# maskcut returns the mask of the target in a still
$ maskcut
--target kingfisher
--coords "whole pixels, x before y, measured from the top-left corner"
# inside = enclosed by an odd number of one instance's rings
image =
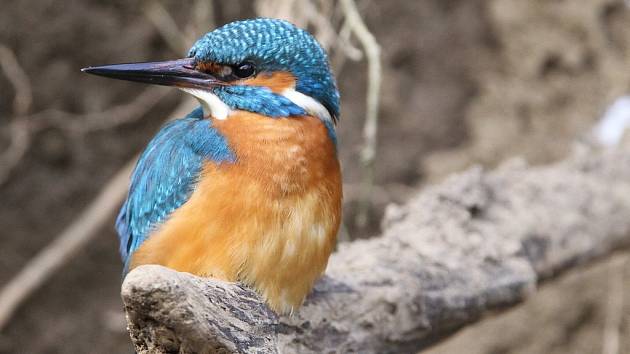
[[[241,282],[255,289],[277,313],[288,313],[298,308],[324,270],[335,244],[341,216],[342,200],[342,179],[337,153],[336,123],[339,117],[339,92],[325,51],[311,34],[283,20],[259,18],[229,23],[202,36],[191,48],[186,58],[168,61],[116,64],[85,68],[81,71],[111,78],[176,87],[196,97],[201,105],[185,117],[166,123],[150,142],[139,158],[132,175],[127,197],[116,220],[125,274],[133,268],[147,264],[158,264],[180,271],[231,282]]]

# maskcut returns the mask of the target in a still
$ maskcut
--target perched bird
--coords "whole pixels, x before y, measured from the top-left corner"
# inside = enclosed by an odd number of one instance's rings
[[[230,281],[241,281],[257,290],[275,311],[283,313],[292,311],[299,306],[325,268],[334,246],[340,221],[342,192],[340,166],[337,158],[335,125],[339,116],[339,94],[324,50],[309,33],[285,21],[261,18],[230,23],[206,34],[195,43],[186,58],[172,61],[119,64],[85,68],[84,72],[119,79],[176,87],[198,98],[202,105],[185,117],[166,124],[151,141],[140,157],[132,176],[129,191],[116,222],[125,272],[144,264],[158,264],[180,271]]]

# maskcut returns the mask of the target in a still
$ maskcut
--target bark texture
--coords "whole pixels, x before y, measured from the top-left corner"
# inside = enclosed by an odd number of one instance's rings
[[[529,167],[523,162],[513,161],[490,173],[474,168],[420,192],[405,205],[388,207],[383,236],[342,245],[331,258],[326,276],[319,282],[302,308],[292,316],[279,317],[269,310],[254,292],[242,286],[197,277],[156,266],[141,266],[127,275],[122,291],[131,337],[139,353],[349,353],[407,353],[422,349],[480,318],[486,313],[518,304],[534,291],[541,280],[630,244],[630,152],[628,148],[601,152],[579,147],[572,158],[550,166]]]

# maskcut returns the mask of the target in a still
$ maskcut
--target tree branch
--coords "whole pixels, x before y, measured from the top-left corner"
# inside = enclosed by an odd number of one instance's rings
[[[412,352],[426,347],[466,325],[478,320],[487,312],[518,304],[534,292],[538,283],[576,265],[598,258],[630,243],[630,148],[601,152],[583,150],[568,160],[546,167],[526,167],[524,163],[511,163],[489,174],[475,168],[419,193],[404,206],[388,208],[382,237],[344,244],[331,258],[326,276],[319,282],[303,307],[291,317],[275,317],[252,291],[239,285],[201,278],[156,266],[143,266],[132,271],[123,284],[122,292],[131,336],[139,353],[209,353],[221,349],[231,353],[289,353],[356,352],[367,353]]]
[[[83,213],[49,244],[24,266],[0,291],[0,331],[4,328],[20,305],[33,293],[52,275],[69,260],[93,238],[97,235],[97,231],[108,221],[114,212],[120,205],[127,192],[129,176],[136,160],[135,156],[129,161],[111,178],[98,195],[90,204]],[[181,103],[173,112],[173,117],[182,117],[190,111],[197,103],[190,99]]]
[[[367,225],[371,194],[374,183],[374,165],[377,147],[378,118],[380,91],[382,78],[381,59],[381,52],[380,47],[374,36],[368,29],[360,15],[354,0],[342,0],[340,2],[346,17],[346,23],[355,34],[363,46],[368,62],[368,84],[366,100],[366,115],[363,133],[364,139],[364,144],[361,151],[362,175],[362,197],[358,205],[356,220],[356,225],[363,229]]]

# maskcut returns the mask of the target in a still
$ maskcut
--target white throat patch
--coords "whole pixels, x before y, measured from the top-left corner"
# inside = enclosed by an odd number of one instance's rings
[[[224,103],[221,99],[211,92],[205,90],[190,88],[181,88],[181,90],[190,94],[196,97],[200,101],[202,108],[204,112],[204,116],[210,116],[214,118],[219,120],[223,120],[227,119],[231,112],[230,107]]]
[[[223,120],[227,119],[232,112],[231,108],[226,104],[217,96],[211,92],[206,90],[190,88],[181,88],[181,90],[194,96],[201,102],[205,117],[211,116],[216,119]],[[333,123],[333,120],[329,112],[320,102],[313,98],[297,91],[293,88],[289,88],[282,91],[281,95],[285,97],[295,104],[303,109],[309,114],[319,118],[323,121]],[[330,124],[334,127],[336,125]]]
[[[282,95],[291,101],[298,106],[302,108],[309,114],[317,117],[323,121],[333,123],[332,117],[329,112],[320,102],[313,98],[309,96],[299,92],[292,88],[288,88],[283,91]],[[333,128],[336,125],[332,124]]]

